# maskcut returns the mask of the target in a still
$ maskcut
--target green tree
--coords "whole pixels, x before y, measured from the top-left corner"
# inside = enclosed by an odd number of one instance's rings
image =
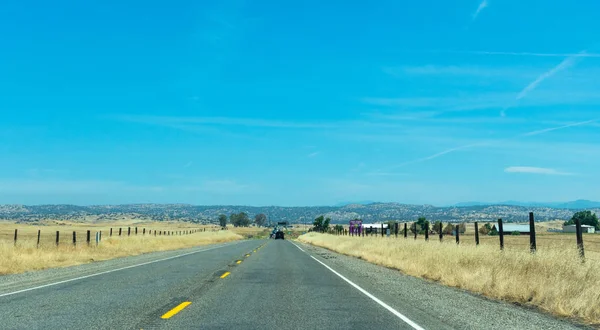
[[[564,223],[564,225],[570,225],[575,224],[575,222],[578,218],[580,221],[581,225],[585,225],[594,226],[596,230],[600,230],[600,227],[599,220],[596,214],[591,212],[592,211],[586,210],[588,211],[580,211],[575,213],[570,220]]]
[[[256,225],[260,227],[265,225],[264,224],[266,223],[267,219],[266,215],[262,213],[255,215],[255,219],[254,221]]]
[[[483,226],[479,228],[479,233],[483,235],[488,235],[490,232],[492,227],[491,226],[489,223],[487,223],[483,225]]]
[[[342,225],[338,224],[334,226],[334,230],[337,232],[341,232],[344,229]]]
[[[313,231],[317,231],[320,232],[323,230],[323,226],[324,220],[325,222],[324,216],[320,216],[316,218],[315,219],[313,223]]]
[[[520,232],[518,231],[514,231],[510,234],[513,236],[520,236]]]
[[[437,234],[439,234],[440,228],[440,224],[442,224],[441,221],[436,221],[433,226],[433,228],[430,228]],[[444,232],[444,228],[442,228],[442,232]]]
[[[326,218],[324,222],[323,223],[323,230],[326,231],[328,230],[331,220],[330,218]]]
[[[455,226],[449,223],[443,229],[443,233],[446,235],[451,235],[453,234],[455,230]]]
[[[218,217],[219,222],[221,227],[226,227],[227,223],[227,219],[228,220],[226,215],[224,214],[220,214]]]
[[[243,212],[238,213],[240,214],[235,214],[235,213],[230,215],[230,222],[236,227],[246,227],[250,225],[250,220],[247,213]]]
[[[461,223],[457,226],[459,227],[459,232],[460,234],[464,234],[466,231],[466,225],[465,223]]]
[[[419,217],[417,221],[411,230],[413,233],[413,235],[416,230],[419,234],[424,234],[425,229],[428,224],[429,226],[429,221],[427,221],[425,217]]]

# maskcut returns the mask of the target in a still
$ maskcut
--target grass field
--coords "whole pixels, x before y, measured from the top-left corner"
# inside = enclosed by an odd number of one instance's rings
[[[141,223],[126,221],[112,224],[72,223],[50,221],[39,225],[16,224],[9,222],[0,222],[0,275],[57,267],[61,267],[157,251],[171,250],[242,239],[243,237],[229,230],[222,231],[216,226],[203,226],[180,222],[160,223],[146,222]],[[196,233],[185,235],[166,235],[154,236],[154,230],[164,232],[197,231]],[[97,247],[95,243],[95,233],[102,230],[102,241]],[[91,231],[91,243],[89,247],[86,243],[86,237],[87,229]],[[56,231],[60,231],[59,246],[55,245]],[[15,247],[14,243],[14,229],[18,229],[18,239]],[[72,242],[73,232],[76,232],[77,242],[75,247]],[[37,235],[39,229],[41,233],[39,247],[37,247]],[[118,229],[122,227],[122,236],[118,236]],[[131,227],[131,236],[127,236],[128,227]],[[113,237],[109,236],[110,228],[113,228]],[[146,228],[146,235],[142,235],[143,229]],[[135,235],[136,225],[139,233]],[[148,234],[151,229],[152,235]]]
[[[441,244],[437,237],[431,237],[429,242],[425,242],[421,235],[418,240],[398,238],[367,237],[363,238],[312,233],[298,237],[300,241],[312,244],[388,267],[397,269],[406,274],[437,281],[443,284],[475,292],[489,297],[538,307],[543,310],[561,316],[573,317],[589,324],[600,325],[600,254],[595,252],[586,253],[587,258],[585,264],[580,261],[574,240],[574,235],[543,235],[538,238],[538,252],[534,255],[530,253],[527,244],[528,237],[508,237],[505,251],[501,252],[497,246],[498,237],[482,237],[481,245],[476,247],[472,235],[467,234],[460,239],[465,243],[458,246],[454,243],[454,237],[447,237]],[[597,241],[599,235],[584,235],[584,241]],[[472,239],[473,244],[466,243]],[[525,246],[518,246],[524,242]]]

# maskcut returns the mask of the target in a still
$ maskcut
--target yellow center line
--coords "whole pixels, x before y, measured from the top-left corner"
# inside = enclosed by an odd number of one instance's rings
[[[224,274],[219,277],[222,279],[230,275],[230,272],[225,272]]]
[[[255,252],[257,252],[257,250],[252,251]]]
[[[237,260],[236,263],[239,264],[242,262],[241,260]]]
[[[251,255],[249,254],[244,255],[247,257],[248,257]]]
[[[190,302],[183,302],[168,312],[161,316],[162,319],[168,319],[170,318],[181,311],[189,305],[192,303]]]

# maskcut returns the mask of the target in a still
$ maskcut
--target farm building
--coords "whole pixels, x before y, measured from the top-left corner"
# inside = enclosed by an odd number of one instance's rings
[[[530,233],[530,229],[529,225],[523,225],[507,224],[503,224],[503,232],[505,235],[509,235],[513,233],[514,232],[518,232],[522,235],[529,235]],[[497,232],[499,230],[496,224],[492,227],[495,228]]]
[[[372,233],[370,232],[377,233],[381,233],[381,231],[382,225],[383,225],[383,228],[386,229],[388,228],[388,224],[362,224],[362,228],[365,232],[366,233]]]
[[[582,233],[595,233],[595,227],[593,226],[585,225],[581,225]],[[565,225],[567,226],[563,226],[563,232],[568,233],[576,233],[576,225]]]

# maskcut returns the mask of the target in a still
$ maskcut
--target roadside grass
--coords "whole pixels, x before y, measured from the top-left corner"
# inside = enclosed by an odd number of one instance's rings
[[[456,245],[453,237],[448,237],[443,243],[434,238],[430,238],[430,242],[425,242],[422,237],[418,240],[398,238],[366,237],[362,238],[314,233],[309,233],[299,237],[300,241],[329,249],[347,255],[357,257],[376,264],[399,270],[406,274],[436,281],[442,284],[467,290],[493,298],[521,304],[535,306],[543,310],[559,316],[572,317],[588,324],[600,325],[600,262],[596,261],[600,256],[592,252],[591,258],[584,263],[579,259],[577,249],[573,244],[538,250],[534,255],[527,249],[507,247],[504,252],[499,251],[498,245],[483,244],[478,247],[466,244]]]
[[[123,236],[118,236],[118,224],[95,226],[89,223],[75,224],[69,224],[62,226],[44,226],[18,225],[5,223],[0,225],[0,275],[11,274],[57,267],[62,267],[158,251],[172,250],[225,242],[243,239],[242,236],[230,231],[214,230],[211,226],[204,231],[186,235],[157,236],[151,235],[142,235],[142,227],[138,225],[138,235],[134,235],[132,227],[132,236],[127,237],[127,227],[123,227]],[[146,224],[142,225],[147,230],[165,230],[172,231],[200,229],[204,230],[201,226],[195,226],[183,223],[164,224],[166,223]],[[102,239],[99,245],[95,244],[95,232],[102,230]],[[19,237],[16,247],[13,242],[14,229],[18,227],[19,231]],[[91,245],[86,245],[86,233],[87,229],[91,230]],[[42,230],[42,238],[38,249],[37,245],[37,229]],[[55,246],[55,236],[56,230],[60,230],[60,244]],[[72,245],[72,231],[77,232],[77,246]],[[113,229],[113,237],[109,237],[108,230],[111,225]]]
[[[252,238],[259,239],[268,237],[270,232],[269,228],[259,227],[236,227],[230,226],[228,231],[230,231],[249,239]]]

